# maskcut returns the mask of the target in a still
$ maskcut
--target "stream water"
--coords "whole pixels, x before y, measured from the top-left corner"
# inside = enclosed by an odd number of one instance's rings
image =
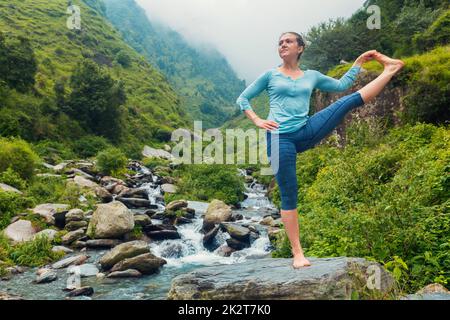
[[[245,184],[247,198],[240,203],[240,209],[233,210],[233,214],[239,213],[243,216],[243,220],[236,220],[235,223],[253,225],[260,233],[260,237],[251,243],[251,247],[236,251],[226,258],[218,254],[220,247],[213,251],[209,251],[203,246],[201,229],[203,220],[201,216],[206,210],[208,203],[196,201],[188,201],[188,207],[195,209],[195,216],[191,223],[183,224],[177,226],[181,239],[153,241],[149,244],[151,252],[155,255],[163,258],[168,262],[161,267],[158,273],[137,278],[128,278],[116,279],[92,277],[81,278],[81,286],[91,286],[94,290],[94,294],[90,297],[80,297],[76,299],[106,299],[111,300],[118,299],[122,300],[147,299],[157,300],[166,298],[174,277],[200,267],[218,265],[239,263],[251,259],[256,259],[270,256],[272,248],[267,235],[267,228],[259,224],[263,217],[278,211],[265,195],[266,191],[264,186],[255,181]],[[33,284],[37,268],[31,268],[22,274],[16,275],[7,281],[0,281],[0,291],[18,295],[26,299],[65,299],[66,294],[63,290],[66,286],[69,275],[66,269],[57,270],[58,280],[43,284]],[[164,211],[164,203],[161,203],[161,190],[154,177],[153,182],[144,183],[139,187],[145,187],[150,201],[158,206],[158,212]],[[97,263],[101,256],[109,250],[88,250],[84,253],[91,257],[85,263]],[[228,233],[219,230],[215,240],[221,245],[226,245],[226,239],[230,237]],[[153,224],[160,224],[162,220],[152,219]],[[245,170],[239,170],[238,174],[243,175],[247,174]],[[140,172],[146,174],[148,169],[142,167]]]

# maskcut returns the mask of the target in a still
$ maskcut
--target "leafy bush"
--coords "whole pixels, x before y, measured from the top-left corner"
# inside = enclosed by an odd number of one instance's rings
[[[18,194],[14,192],[4,192],[0,190],[0,230],[1,230],[8,226],[12,217],[16,214],[19,213],[27,208],[35,205],[34,199]]]
[[[26,182],[21,178],[19,174],[14,171],[10,166],[5,172],[0,173],[0,182],[9,185],[18,189],[21,190],[25,189],[26,185]]]
[[[244,181],[242,177],[238,175],[236,166],[232,165],[204,164],[195,164],[191,165],[183,165],[178,169],[173,172],[180,177],[180,182],[178,185],[178,191],[176,195],[167,195],[167,200],[171,200],[185,198],[193,200],[210,201],[213,199],[218,199],[223,201],[228,204],[236,204],[240,201],[244,200]]]
[[[9,256],[11,260],[15,263],[20,265],[32,267],[36,267],[44,265],[52,262],[63,257],[65,253],[59,252],[53,252],[51,243],[46,236],[38,236],[35,240],[24,242],[10,248]]]
[[[302,244],[307,255],[323,257],[332,256],[355,256],[375,259],[390,268],[405,291],[414,292],[425,285],[435,281],[449,287],[450,272],[450,216],[448,215],[450,182],[450,132],[445,127],[436,127],[430,124],[418,124],[393,129],[375,146],[371,147],[347,145],[342,152],[336,152],[332,147],[321,146],[299,155],[297,166],[297,176],[299,183],[299,220]],[[274,256],[291,256],[289,240],[285,236],[278,239]],[[400,261],[404,262],[407,267],[402,267]]]
[[[47,140],[43,140],[33,145],[33,148],[37,154],[41,157],[47,162],[54,165],[64,160],[75,159],[75,154],[68,145],[60,142]]]
[[[85,158],[95,156],[99,152],[111,146],[106,138],[99,136],[88,135],[78,140],[74,143],[74,150],[81,158]]]
[[[25,141],[19,138],[0,138],[0,150],[2,151],[0,154],[0,172],[6,171],[9,167],[10,168],[19,174],[21,178],[26,180],[30,179],[34,175],[34,171],[40,159],[38,155],[32,150],[30,145]]]
[[[431,24],[425,32],[416,34],[413,38],[413,45],[421,51],[429,50],[436,46],[441,45],[447,45],[450,41],[450,10],[446,10]]]
[[[96,157],[97,161],[97,166],[100,171],[106,175],[110,175],[114,173],[122,172],[122,171],[126,170],[127,158],[124,154],[119,148],[111,147],[107,149],[98,153]]]

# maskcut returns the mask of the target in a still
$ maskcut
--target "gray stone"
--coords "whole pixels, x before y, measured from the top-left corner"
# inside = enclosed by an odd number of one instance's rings
[[[173,200],[175,201],[171,201],[165,208],[167,210],[175,211],[177,210],[188,206],[188,202],[185,200]]]
[[[362,258],[336,257],[338,258],[308,258],[313,265],[296,269],[292,268],[292,259],[276,258],[265,258],[229,265],[203,267],[187,273],[179,275],[173,278],[170,290],[168,294],[168,300],[190,299],[245,300],[249,299],[264,300],[300,300],[321,299],[330,300],[351,299],[352,291],[361,290],[360,286],[365,284],[374,272],[368,270],[369,266],[373,269],[377,268],[380,272],[380,284],[379,289],[383,294],[393,289],[394,280],[390,274],[376,262],[370,262]]]
[[[71,249],[63,246],[54,246],[52,249],[53,252],[59,252],[61,251],[65,253],[71,253],[75,252]]]
[[[42,283],[48,283],[56,280],[57,279],[57,275],[55,271],[49,269],[45,269],[40,272],[35,280],[35,283],[39,284]]]
[[[125,259],[114,265],[110,272],[120,271],[124,271],[129,269],[133,269],[137,270],[143,274],[152,274],[158,271],[161,266],[167,263],[167,261],[150,253],[146,253],[134,257]]]
[[[161,190],[165,193],[177,193],[177,187],[175,185],[166,183],[161,185]]]
[[[98,184],[84,177],[76,175],[73,179],[73,181],[74,183],[82,188],[85,188],[94,189],[100,186]]]
[[[145,157],[150,157],[164,158],[170,160],[174,160],[175,158],[172,154],[162,149],[156,149],[148,146],[144,146],[142,153]]]
[[[107,278],[119,278],[136,277],[141,277],[142,275],[142,273],[137,270],[133,269],[127,269],[129,270],[110,272],[107,276]]]
[[[149,216],[142,214],[136,214],[138,215],[134,215],[134,220],[136,225],[140,225],[140,226],[144,227],[148,225],[152,224],[152,222]]]
[[[60,269],[65,268],[71,265],[79,265],[85,262],[88,258],[86,255],[75,255],[61,260],[52,264],[52,268],[55,269]]]
[[[221,223],[220,225],[224,231],[225,230],[232,238],[234,238],[240,241],[248,242],[249,240],[250,230],[247,228],[235,223]]]
[[[99,269],[93,264],[81,264],[83,265],[75,266],[71,266],[67,269],[67,273],[80,275],[80,277],[90,277],[95,276],[99,273]]]
[[[32,240],[32,239],[36,232],[32,225],[30,221],[26,220],[19,220],[11,224],[4,230],[4,234],[7,238],[15,243],[18,243],[27,241]]]
[[[70,221],[65,225],[65,229],[71,231],[77,230],[78,229],[85,228],[88,226],[88,222],[86,221]]]
[[[0,183],[0,190],[2,190],[6,192],[12,192],[20,194],[24,194],[21,191],[13,187],[3,183]]]
[[[83,210],[79,209],[72,209],[66,214],[65,219],[66,223],[73,221],[81,221],[84,219],[84,215]]]
[[[120,244],[121,242],[120,240],[116,239],[93,239],[95,240],[90,240],[86,241],[86,246],[90,248],[112,248]]]
[[[232,215],[231,208],[222,201],[215,199],[209,204],[204,217],[204,222],[207,223],[218,223],[231,220]]]
[[[85,286],[87,287],[82,287],[78,289],[75,289],[69,292],[68,297],[85,296],[91,296],[94,292],[93,288],[91,287],[89,287]]]
[[[62,244],[64,245],[68,245],[80,239],[85,236],[85,232],[83,229],[79,229],[74,231],[69,232],[62,237]]]
[[[147,199],[135,198],[129,198],[119,197],[120,196],[116,197],[116,200],[121,202],[125,204],[128,208],[139,208],[146,207],[146,208],[151,206],[151,201]]]
[[[108,252],[101,258],[99,262],[104,270],[110,268],[119,262],[127,258],[131,258],[138,255],[150,252],[149,246],[146,242],[142,241],[130,241],[132,242],[127,242],[119,245],[114,248]]]
[[[55,237],[58,232],[59,231],[57,231],[53,229],[46,229],[39,232],[34,235],[33,239],[37,239],[38,237],[45,236],[49,241],[53,241]]]
[[[64,211],[69,209],[70,205],[66,204],[59,204],[45,203],[39,205],[32,209],[33,213],[37,214],[45,218],[45,219],[48,224],[54,224],[55,220],[53,216],[57,213]]]
[[[99,204],[90,221],[88,228],[88,235],[92,238],[105,238],[109,239],[114,238],[119,238],[125,234],[133,230],[134,226],[134,219],[133,214],[125,205],[118,201],[112,201],[114,202],[103,204]]]

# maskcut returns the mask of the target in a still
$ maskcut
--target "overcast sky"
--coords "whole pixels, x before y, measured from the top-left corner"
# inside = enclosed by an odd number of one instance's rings
[[[305,34],[311,27],[330,18],[348,17],[363,5],[364,0],[204,0],[136,0],[139,5],[145,9],[151,21],[157,21],[167,25],[184,36],[193,45],[200,45],[214,46],[224,55],[237,74],[239,78],[244,79],[249,83],[265,70],[280,64],[282,61],[278,55],[277,48],[277,41],[281,33],[287,31],[294,31]]]

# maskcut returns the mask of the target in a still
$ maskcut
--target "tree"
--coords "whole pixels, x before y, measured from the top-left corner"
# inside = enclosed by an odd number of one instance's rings
[[[0,80],[2,80],[10,87],[22,92],[29,90],[35,84],[35,75],[37,71],[37,64],[33,50],[28,39],[22,37],[14,38],[7,38],[0,32]]]
[[[122,81],[115,81],[105,69],[101,68],[94,62],[86,59],[82,62],[80,67],[74,73],[71,78],[70,82],[72,90],[67,102],[69,115],[77,120],[94,134],[103,136],[113,141],[117,141],[121,133],[121,118],[122,116],[121,107],[126,101],[126,97],[124,87]]]

